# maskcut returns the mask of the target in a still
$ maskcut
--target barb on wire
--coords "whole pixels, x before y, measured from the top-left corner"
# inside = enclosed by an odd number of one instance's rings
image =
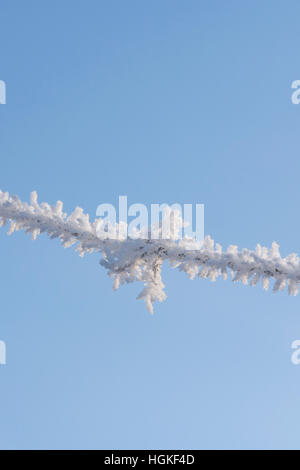
[[[278,244],[274,241],[270,249],[263,247],[258,244],[255,251],[246,249],[238,250],[237,246],[230,245],[225,252],[220,245],[207,236],[200,249],[195,241],[191,250],[191,240],[157,239],[134,238],[122,239],[109,239],[99,235],[103,219],[96,219],[91,223],[88,216],[79,206],[68,216],[63,211],[63,203],[59,200],[53,207],[47,203],[38,203],[37,192],[32,192],[29,204],[20,200],[17,196],[11,196],[6,192],[0,191],[0,227],[10,222],[9,235],[16,230],[24,230],[32,235],[33,240],[41,233],[47,233],[51,239],[58,238],[64,247],[69,247],[76,244],[76,249],[82,257],[87,252],[99,251],[103,255],[100,263],[114,280],[114,289],[118,289],[120,285],[138,280],[145,285],[138,298],[145,301],[149,311],[153,314],[153,302],[165,300],[166,296],[161,275],[161,268],[164,261],[168,260],[171,266],[185,272],[193,280],[196,276],[214,281],[221,275],[225,280],[230,272],[233,276],[233,281],[240,281],[245,284],[256,285],[261,279],[263,287],[267,290],[270,280],[274,280],[273,291],[281,290],[287,285],[289,295],[297,295],[300,281],[300,260],[296,254],[291,254],[284,258],[280,256]]]

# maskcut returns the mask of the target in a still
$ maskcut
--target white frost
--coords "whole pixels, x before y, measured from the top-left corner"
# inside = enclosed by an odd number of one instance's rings
[[[214,281],[220,275],[227,280],[228,269],[233,276],[233,281],[240,281],[245,284],[256,285],[261,278],[263,287],[267,290],[271,279],[275,280],[273,291],[282,290],[287,283],[289,295],[296,295],[299,289],[300,277],[300,260],[296,254],[291,254],[285,258],[281,258],[278,244],[274,241],[270,249],[257,245],[256,250],[252,251],[247,249],[238,250],[237,246],[229,246],[226,252],[222,251],[222,247],[207,236],[201,249],[196,242],[189,240],[176,241],[172,236],[169,240],[143,238],[141,233],[141,238],[117,240],[108,239],[99,236],[101,223],[100,218],[91,223],[88,215],[78,206],[69,217],[63,211],[63,204],[59,200],[53,207],[46,203],[39,204],[36,192],[31,193],[30,204],[23,202],[16,196],[11,196],[7,193],[0,191],[0,227],[10,221],[9,235],[16,230],[24,230],[32,235],[33,240],[41,233],[45,232],[52,238],[59,238],[63,246],[68,247],[76,243],[76,249],[82,257],[85,252],[99,251],[103,255],[100,264],[107,269],[109,276],[114,279],[114,288],[118,289],[120,285],[138,280],[143,283],[144,287],[137,299],[144,299],[149,311],[153,313],[153,301],[163,301],[166,297],[161,276],[161,268],[164,261],[168,260],[171,266],[185,272],[192,280],[196,276]],[[176,223],[176,231],[181,225],[177,218]]]

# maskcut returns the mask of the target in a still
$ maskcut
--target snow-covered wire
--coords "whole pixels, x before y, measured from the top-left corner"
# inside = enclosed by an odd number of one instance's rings
[[[91,223],[88,214],[84,214],[83,210],[78,206],[69,217],[63,211],[63,204],[59,200],[53,207],[47,203],[38,203],[36,191],[31,193],[30,204],[23,202],[16,196],[11,196],[6,192],[0,191],[0,227],[10,221],[9,235],[16,230],[24,230],[32,235],[33,240],[40,234],[46,232],[52,239],[57,237],[65,248],[76,244],[76,249],[82,257],[85,252],[99,251],[103,255],[100,264],[107,269],[109,276],[114,279],[114,289],[125,283],[129,283],[136,280],[143,282],[144,288],[137,298],[145,300],[148,310],[153,313],[153,301],[163,301],[166,297],[161,275],[161,268],[164,261],[168,260],[171,266],[185,272],[192,280],[196,276],[215,281],[220,274],[227,280],[228,270],[234,276],[232,281],[240,281],[246,284],[250,281],[250,285],[256,285],[261,278],[264,289],[268,289],[270,279],[274,280],[273,292],[281,290],[287,285],[289,294],[296,295],[299,289],[300,277],[300,260],[296,254],[291,254],[284,258],[280,256],[278,243],[273,242],[270,249],[263,247],[258,244],[255,251],[246,249],[238,250],[237,246],[230,245],[224,253],[220,245],[207,236],[200,249],[196,242],[188,240],[138,238],[110,239],[98,233],[105,233],[100,230],[103,223],[103,219],[96,219]]]

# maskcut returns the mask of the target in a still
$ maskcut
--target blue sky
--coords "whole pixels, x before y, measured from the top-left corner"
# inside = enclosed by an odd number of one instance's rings
[[[105,202],[116,204],[119,195],[128,195],[128,203],[205,203],[205,232],[225,247],[230,244],[253,249],[258,242],[268,246],[276,239],[283,255],[299,251],[299,146],[300,106],[291,104],[291,82],[300,78],[299,41],[299,2],[295,1],[132,1],[18,1],[0,2],[1,79],[7,84],[7,104],[0,107],[1,188],[28,200],[30,191],[37,189],[40,200],[53,203],[60,198],[69,212],[79,204],[94,217],[98,204]],[[65,250],[42,235],[35,243],[21,232],[8,237],[2,228],[0,235],[1,271],[0,339],[7,344],[7,366],[0,366],[0,448],[94,448],[103,449],[178,448],[183,449],[300,448],[300,367],[291,364],[291,342],[300,338],[300,297],[288,297],[287,292],[276,294],[226,281],[189,280],[184,274],[163,267],[168,301],[156,306],[152,317],[141,302],[134,299],[141,289],[136,283],[113,293],[110,279],[98,263],[97,254],[82,259],[71,249]]]

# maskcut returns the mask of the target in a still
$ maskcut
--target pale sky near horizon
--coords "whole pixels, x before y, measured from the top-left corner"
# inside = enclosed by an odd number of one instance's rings
[[[94,217],[99,203],[117,204],[119,195],[127,195],[129,203],[205,203],[205,232],[226,248],[230,244],[253,249],[258,242],[269,247],[274,239],[280,244],[282,254],[299,253],[299,144],[300,106],[291,103],[291,83],[300,78],[299,39],[300,2],[271,0],[246,2],[234,1],[123,0],[32,1],[0,1],[1,27],[0,31],[1,57],[0,77],[7,85],[7,103],[0,106],[1,189],[28,200],[31,190],[38,190],[39,199],[53,204],[60,198],[69,212],[79,205]],[[300,297],[289,297],[286,291],[276,294],[229,281],[189,280],[185,274],[163,267],[167,301],[155,305],[154,317],[147,312],[143,302],[134,300],[143,286],[132,284],[113,292],[112,283],[95,254],[81,259],[72,248],[64,250],[57,241],[41,236],[34,242],[22,232],[7,236],[5,227],[0,230],[1,276],[0,338],[7,345],[7,364],[0,367],[0,448],[160,449],[300,448],[300,366],[291,364],[292,342],[300,337]]]

